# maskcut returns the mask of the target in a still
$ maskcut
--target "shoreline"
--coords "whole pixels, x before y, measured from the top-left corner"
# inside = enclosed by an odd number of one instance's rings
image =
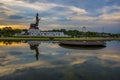
[[[27,38],[22,37],[24,38],[20,37],[21,38],[15,37],[2,37],[0,38],[1,42],[3,40],[36,40],[49,41],[51,40],[56,41],[61,41],[65,40],[76,41],[95,41],[93,40],[97,41],[95,40],[102,41],[109,41],[116,40],[120,40],[120,38],[100,38],[96,37],[88,38],[90,37],[86,38],[63,38],[53,37],[55,38],[47,37],[34,37],[30,38],[32,37],[25,37]]]

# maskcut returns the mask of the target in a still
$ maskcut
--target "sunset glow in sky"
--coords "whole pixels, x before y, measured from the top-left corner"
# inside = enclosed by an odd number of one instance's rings
[[[27,28],[28,30],[30,23],[35,23],[35,16],[37,12],[38,12],[41,19],[39,27],[41,30],[58,29],[64,28],[67,29],[72,29],[82,30],[82,26],[86,26],[87,31],[99,31],[99,32],[103,31],[103,27],[105,32],[120,33],[120,0],[0,0],[0,28],[4,27],[5,26],[10,26],[13,28]]]

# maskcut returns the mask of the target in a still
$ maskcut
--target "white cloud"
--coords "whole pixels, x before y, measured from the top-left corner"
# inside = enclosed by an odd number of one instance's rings
[[[72,19],[70,20],[79,21],[89,21],[87,22],[92,21],[99,19],[97,17],[85,16],[74,16],[70,18]]]
[[[115,13],[108,14],[104,14],[100,16],[100,19],[109,21],[112,20],[112,21],[116,20],[120,20],[120,12],[113,12]]]
[[[120,23],[120,6],[114,6],[116,5],[112,6],[106,6],[101,9],[97,10],[102,13],[98,18],[99,19],[98,22],[100,23],[112,25],[116,24],[120,24],[119,21]],[[117,10],[117,11],[116,12],[116,10]]]
[[[0,2],[5,4],[7,6],[11,6],[9,7],[14,6],[15,8],[15,6],[24,8],[26,8],[24,7],[29,8],[41,11],[47,11],[47,10],[57,6],[61,6],[62,5],[58,5],[53,3],[39,3],[41,2],[30,3],[22,1],[17,1],[13,0],[5,1],[4,0],[0,1]]]
[[[79,8],[78,8],[74,6],[67,6],[59,4],[51,3],[49,3],[45,2],[47,3],[40,2],[36,2],[32,3],[32,4],[24,1],[20,1],[10,0],[7,1],[4,0],[0,1],[2,4],[3,2],[5,6],[6,5],[8,7],[14,7],[12,6],[16,7],[25,8],[30,8],[32,10],[33,9],[39,11],[39,12],[44,11],[48,11],[55,7],[62,7],[68,9],[69,9],[69,14],[71,10],[71,12],[76,12],[78,14],[86,14],[87,13],[86,10]],[[60,10],[56,10],[56,12],[58,11]],[[61,13],[62,13],[62,12],[61,11]],[[64,13],[64,12],[63,11],[63,13]]]
[[[77,14],[86,14],[87,13],[85,9],[78,8],[73,6],[69,6],[69,9],[75,12],[77,12]]]
[[[18,12],[18,10],[15,10],[8,7],[4,5],[1,5],[0,8],[0,10],[1,8],[0,13],[3,13],[8,16],[11,15],[12,15]]]
[[[116,9],[120,11],[120,6],[112,5],[114,6],[106,6],[102,8],[97,10],[99,12],[103,13],[104,14],[108,13],[112,10],[116,10]]]

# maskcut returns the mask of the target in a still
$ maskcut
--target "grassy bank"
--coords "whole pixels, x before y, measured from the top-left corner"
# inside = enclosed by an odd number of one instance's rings
[[[93,38],[87,37],[89,38],[54,38],[57,40],[120,40],[120,38],[104,38],[92,37]]]
[[[62,37],[3,37],[1,38],[0,39],[1,40],[54,40],[58,41],[65,40],[120,40],[120,38],[106,38],[96,37],[82,38],[70,38],[66,37],[68,38]]]

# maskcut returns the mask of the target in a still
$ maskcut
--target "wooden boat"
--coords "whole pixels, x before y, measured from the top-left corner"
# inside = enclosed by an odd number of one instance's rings
[[[105,41],[60,41],[60,45],[64,45],[77,46],[106,46],[106,45]]]

